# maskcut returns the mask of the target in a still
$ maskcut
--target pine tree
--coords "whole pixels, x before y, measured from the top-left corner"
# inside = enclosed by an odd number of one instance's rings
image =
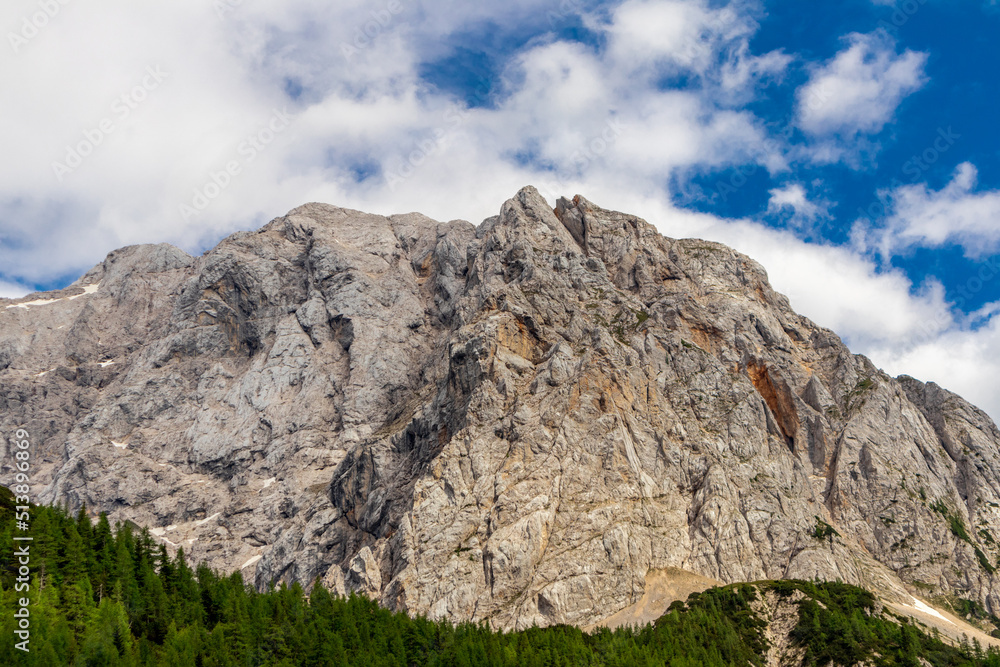
[[[93,533],[93,540],[92,545],[95,557],[94,573],[92,582],[96,590],[99,602],[109,595],[115,567],[115,540],[106,513],[102,512]]]
[[[66,528],[66,539],[64,552],[60,559],[59,569],[61,576],[60,588],[62,592],[62,608],[71,629],[78,640],[83,636],[90,618],[93,605],[93,591],[86,568],[87,561],[85,543],[74,524],[69,522]]]

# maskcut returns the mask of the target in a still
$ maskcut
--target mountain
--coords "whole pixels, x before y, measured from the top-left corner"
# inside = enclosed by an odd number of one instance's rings
[[[666,239],[640,218],[601,209],[580,196],[551,207],[529,186],[478,227],[463,221],[437,222],[418,214],[385,217],[311,203],[252,232],[234,234],[198,259],[166,244],[119,249],[66,290],[0,302],[0,429],[30,433],[34,500],[80,507],[149,529],[157,540],[221,571],[240,570],[262,588],[274,581],[322,582],[334,592],[362,592],[391,609],[508,629],[559,624],[590,626],[635,610],[655,582],[738,582],[770,579],[839,580],[873,590],[891,603],[916,604],[911,595],[969,600],[996,615],[1000,602],[994,583],[1000,547],[1000,432],[984,412],[934,384],[888,376],[849,350],[835,334],[796,314],[753,260],[715,242]],[[0,482],[14,483],[10,441]],[[654,618],[669,602],[646,602]]]

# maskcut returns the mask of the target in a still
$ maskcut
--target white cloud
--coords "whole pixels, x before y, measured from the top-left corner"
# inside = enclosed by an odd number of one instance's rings
[[[753,24],[731,7],[712,11],[704,2],[687,2],[683,0],[629,0],[614,10],[608,29],[616,59],[643,63],[650,66],[667,63],[699,73],[707,73],[717,59],[720,42],[749,35]]]
[[[805,224],[813,222],[819,219],[829,217],[829,203],[824,201],[815,202],[809,199],[804,187],[798,183],[789,183],[782,187],[769,190],[769,200],[767,212],[774,215],[789,214],[793,222],[799,224]]]
[[[0,280],[0,298],[16,299],[25,296],[33,290],[17,284]]]
[[[927,55],[909,50],[898,55],[893,41],[882,30],[867,34],[853,33],[846,38],[849,46],[824,65],[814,69],[809,81],[797,91],[797,107],[798,123],[806,132],[819,137],[834,135],[849,138],[861,134],[876,134],[893,119],[896,110],[903,99],[923,86],[927,80],[924,71]]]
[[[986,307],[989,312],[983,326],[977,328],[957,327],[912,347],[883,346],[869,351],[872,357],[890,373],[910,375],[926,381],[933,381],[963,397],[984,410],[1000,424],[1000,384],[995,380],[1000,374],[1000,302]]]
[[[644,75],[653,79],[682,73],[699,77],[712,84],[711,94],[716,98],[732,100],[752,89],[753,83],[781,78],[792,59],[781,51],[774,51],[758,56],[750,56],[748,42],[757,29],[753,3],[735,2],[714,9],[704,0],[627,0],[612,11],[610,21],[602,26],[608,35],[610,59],[632,69],[631,76]]]
[[[0,164],[0,217],[3,233],[19,247],[0,245],[0,261],[8,276],[38,283],[88,268],[112,248],[131,243],[168,240],[194,252],[237,229],[251,227],[311,199],[385,212],[418,209],[441,218],[490,215],[494,205],[526,182],[550,181],[559,188],[648,163],[648,183],[693,165],[717,166],[754,159],[765,135],[753,114],[727,106],[726,99],[750,92],[757,77],[779,74],[787,59],[778,54],[752,55],[747,47],[754,23],[736,9],[711,10],[705,2],[627,3],[615,10],[610,22],[588,15],[586,24],[605,33],[611,45],[602,58],[582,46],[539,38],[509,63],[511,88],[498,108],[456,112],[452,98],[429,89],[416,76],[420,63],[442,55],[451,35],[469,29],[526,29],[541,16],[569,22],[577,2],[514,0],[503,4],[402,0],[389,12],[389,3],[348,2],[324,5],[305,0],[277,4],[243,3],[219,16],[211,3],[179,2],[147,7],[119,0],[95,0],[83,9],[69,4],[14,56],[0,60],[0,73],[8,92],[0,103],[0,147],[19,158]],[[665,5],[679,41],[673,60],[707,79],[701,92],[657,91],[649,82],[663,51],[647,54],[626,47],[644,28],[642,21],[663,13]],[[262,150],[245,151],[247,138],[265,129],[275,110],[287,108],[295,121]],[[378,178],[355,182],[358,168],[396,169],[412,160],[421,166],[395,188]],[[183,217],[179,209],[215,192],[213,181],[234,160],[239,171],[198,215]],[[141,86],[150,66],[168,74],[163,82],[131,101],[125,118],[121,98]],[[38,8],[28,0],[4,5],[0,25],[17,25]],[[52,167],[77,149],[90,153],[60,181]],[[610,121],[625,129],[609,146],[599,142]],[[300,100],[284,94],[289,81],[304,88]],[[537,158],[528,165],[512,160],[517,151]],[[107,119],[114,132],[103,136],[94,133]],[[773,153],[762,157],[773,167],[782,161]],[[699,37],[711,46],[702,52]]]
[[[971,163],[962,163],[956,170],[952,181],[941,190],[933,191],[924,184],[901,186],[891,193],[891,212],[880,242],[880,249],[887,256],[915,247],[935,248],[948,244],[961,244],[969,257],[979,257],[1000,251],[1000,191],[975,192],[977,181],[977,170]]]

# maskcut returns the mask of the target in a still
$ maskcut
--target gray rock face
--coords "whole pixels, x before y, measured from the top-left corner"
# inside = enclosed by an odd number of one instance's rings
[[[335,590],[364,592],[392,608],[509,628],[560,623],[591,625],[640,600],[649,572],[679,569],[724,582],[780,578],[839,578],[909,602],[909,592],[969,597],[1000,613],[993,573],[1000,551],[1000,432],[985,414],[938,386],[889,377],[847,350],[837,336],[796,315],[753,260],[714,242],[666,239],[639,218],[600,209],[579,196],[552,210],[533,188],[526,188],[478,227],[459,221],[442,224],[416,214],[386,218],[318,204],[304,205],[254,233],[235,234],[198,259],[166,245],[120,249],[65,291],[0,302],[0,423],[6,436],[24,426],[35,444],[34,492],[40,501],[82,505],[149,528],[158,539],[222,570],[240,569],[262,587],[275,580],[322,581]],[[12,482],[12,457],[6,452],[0,482]]]

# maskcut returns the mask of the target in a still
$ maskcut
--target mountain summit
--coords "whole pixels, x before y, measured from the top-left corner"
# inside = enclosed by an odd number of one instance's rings
[[[890,601],[912,603],[911,595],[955,595],[1000,613],[994,574],[1000,552],[1000,431],[983,412],[936,385],[888,376],[848,350],[837,336],[793,312],[756,262],[718,243],[666,239],[640,218],[601,209],[579,196],[552,207],[529,186],[478,227],[463,221],[440,223],[418,214],[384,217],[318,204],[303,205],[255,232],[238,233],[197,259],[167,244],[119,249],[66,290],[0,302],[0,421],[4,434],[23,427],[32,435],[35,497],[146,526],[157,540],[221,570],[240,570],[262,587],[273,581],[324,582],[335,591],[364,593],[393,609],[513,628],[564,623],[587,626],[650,604],[652,586],[787,578],[839,580],[873,589]],[[0,482],[13,484],[13,457],[7,452]]]

